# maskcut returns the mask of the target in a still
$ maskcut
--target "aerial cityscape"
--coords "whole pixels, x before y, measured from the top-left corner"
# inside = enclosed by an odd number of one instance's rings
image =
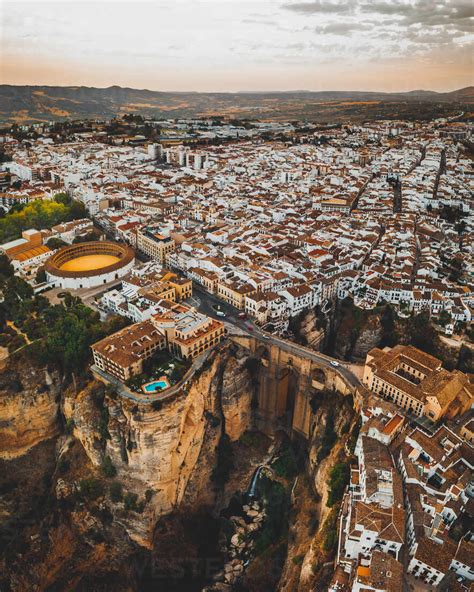
[[[53,2],[4,2],[0,91],[0,592],[469,592],[474,590],[474,167],[473,4],[462,0],[371,2],[356,1],[220,2]]]

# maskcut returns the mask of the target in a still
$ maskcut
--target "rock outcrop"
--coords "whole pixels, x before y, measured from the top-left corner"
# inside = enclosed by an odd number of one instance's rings
[[[324,323],[323,321],[318,319],[318,315],[316,309],[309,309],[301,319],[298,332],[300,337],[302,337],[307,346],[317,351],[320,351],[325,338],[325,331],[323,327]]]
[[[222,410],[225,420],[225,430],[231,441],[239,439],[241,435],[251,427],[251,405],[254,386],[252,382],[250,374],[246,367],[247,356],[241,349],[234,349],[230,355],[224,368],[221,395],[221,400]]]
[[[170,512],[181,503],[185,494],[188,504],[199,498],[202,502],[201,494],[211,502],[209,494],[209,481],[214,465],[214,455],[223,424],[231,440],[235,440],[250,426],[252,390],[249,374],[245,368],[246,354],[233,347],[225,346],[212,354],[185,391],[179,393],[173,398],[154,405],[135,403],[117,395],[105,394],[99,405],[91,385],[76,395],[67,398],[64,405],[65,418],[73,422],[75,435],[81,442],[92,463],[97,466],[108,456],[117,470],[117,476],[126,489],[143,498],[148,490],[150,498],[143,513],[137,516],[130,516],[123,521],[132,539],[143,547],[151,547],[154,526],[159,517]],[[191,489],[187,492],[188,482]]]
[[[59,433],[58,413],[61,384],[57,373],[50,373],[46,370],[35,366],[20,356],[14,356],[0,373],[0,459],[12,459],[23,455],[42,441],[52,438]]]
[[[368,350],[379,345],[384,335],[384,330],[382,322],[382,312],[375,310],[365,310],[359,309],[348,299],[337,303],[330,330],[326,340],[326,351],[342,359],[357,361],[364,361]]]
[[[293,517],[290,526],[289,543],[287,557],[280,581],[279,592],[309,592],[316,589],[315,572],[324,564],[324,553],[321,548],[324,525],[332,510],[327,506],[329,473],[336,462],[347,461],[346,452],[346,442],[357,421],[357,416],[353,410],[350,398],[334,393],[327,393],[321,397],[316,396],[313,420],[313,428],[308,446],[306,475],[299,478],[294,487],[292,503]],[[298,557],[298,562],[292,559]]]

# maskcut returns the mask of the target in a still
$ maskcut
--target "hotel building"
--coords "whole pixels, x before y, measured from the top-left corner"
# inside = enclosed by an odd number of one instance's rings
[[[167,301],[160,301],[159,306],[159,312],[150,319],[143,322],[137,323],[101,340],[93,345],[92,349],[95,365],[100,369],[124,381],[134,375],[142,373],[143,367],[143,362],[154,354],[156,350],[167,349],[176,356],[186,359],[194,359],[221,341],[225,334],[224,323],[208,317],[182,304],[177,304]]]

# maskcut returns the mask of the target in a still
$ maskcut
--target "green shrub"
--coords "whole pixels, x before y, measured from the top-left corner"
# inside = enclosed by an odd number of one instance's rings
[[[328,530],[324,539],[323,543],[323,547],[324,551],[328,552],[332,552],[336,548],[337,542],[337,533],[335,529],[331,530]]]
[[[124,497],[124,507],[126,511],[132,511],[136,512],[138,509],[138,505],[137,503],[138,499],[138,495],[134,493],[128,492],[127,492]]]
[[[258,432],[246,431],[247,432],[243,433],[239,440],[240,443],[247,447],[255,447],[259,444],[261,436]]]
[[[66,422],[65,429],[65,433],[69,435],[71,435],[73,432],[75,424],[74,425],[74,420],[73,418],[69,418]]]
[[[255,550],[256,555],[263,553],[270,545],[274,545],[286,534],[288,526],[289,493],[281,483],[274,481],[262,474],[259,481],[259,487],[265,501],[266,516],[262,530],[256,541]]]
[[[330,408],[327,415],[325,429],[322,439],[321,445],[317,455],[317,459],[318,463],[328,456],[332,449],[337,439],[337,435],[334,429],[334,413],[333,408]]]
[[[325,521],[322,529],[322,533],[323,541],[322,546],[323,550],[331,554],[336,548],[338,539],[337,524],[338,513],[339,509],[339,505],[335,505],[332,509]]]
[[[115,467],[112,462],[111,458],[109,456],[105,456],[102,463],[101,468],[104,475],[108,478],[112,478],[116,476],[117,472],[116,468]]]
[[[113,502],[117,503],[122,501],[123,497],[122,491],[122,487],[121,483],[115,481],[111,483],[109,491],[110,491],[110,497]]]
[[[103,484],[97,479],[92,477],[90,478],[82,479],[79,483],[80,492],[84,498],[91,500],[95,500],[103,494]]]
[[[109,414],[107,406],[102,406],[101,413],[99,425],[99,432],[101,441],[104,443],[106,440],[111,438],[110,434],[108,430],[108,426]]]
[[[291,443],[287,443],[287,444],[283,449],[280,455],[272,464],[273,469],[277,475],[286,479],[289,480],[294,478],[298,472],[297,460]]]
[[[329,491],[327,503],[327,507],[332,507],[336,503],[342,499],[347,483],[348,485],[350,474],[350,466],[346,463],[337,463],[331,469],[329,477]]]

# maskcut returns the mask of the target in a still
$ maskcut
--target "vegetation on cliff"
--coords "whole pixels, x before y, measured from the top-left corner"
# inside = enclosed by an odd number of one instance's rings
[[[394,307],[390,303],[381,304],[370,310],[363,310],[355,306],[351,298],[347,298],[337,304],[332,325],[327,337],[325,345],[325,353],[348,360],[357,359],[364,360],[367,352],[373,347],[392,347],[398,344],[409,344],[441,359],[447,369],[457,369],[468,372],[473,370],[473,360],[472,351],[464,345],[457,351],[447,347],[440,338],[438,329],[427,311],[413,312],[404,318],[399,317]],[[438,323],[443,325],[443,315],[439,315]],[[469,338],[469,329],[466,330]]]
[[[327,503],[328,507],[332,507],[341,500],[345,489],[349,481],[350,473],[350,469],[348,463],[340,462],[334,465],[331,470],[329,476],[329,491]]]
[[[35,295],[30,285],[15,275],[6,257],[0,255],[0,291],[3,295],[3,300],[0,304],[0,345],[7,345],[11,353],[20,347],[25,346],[33,361],[37,363],[57,367],[66,375],[84,370],[91,357],[90,345],[100,339],[124,326],[127,322],[121,317],[115,317],[105,323],[101,323],[99,314],[83,304],[79,298],[66,294],[61,304],[51,305],[47,299],[40,295]],[[26,346],[26,339],[32,342]]]

